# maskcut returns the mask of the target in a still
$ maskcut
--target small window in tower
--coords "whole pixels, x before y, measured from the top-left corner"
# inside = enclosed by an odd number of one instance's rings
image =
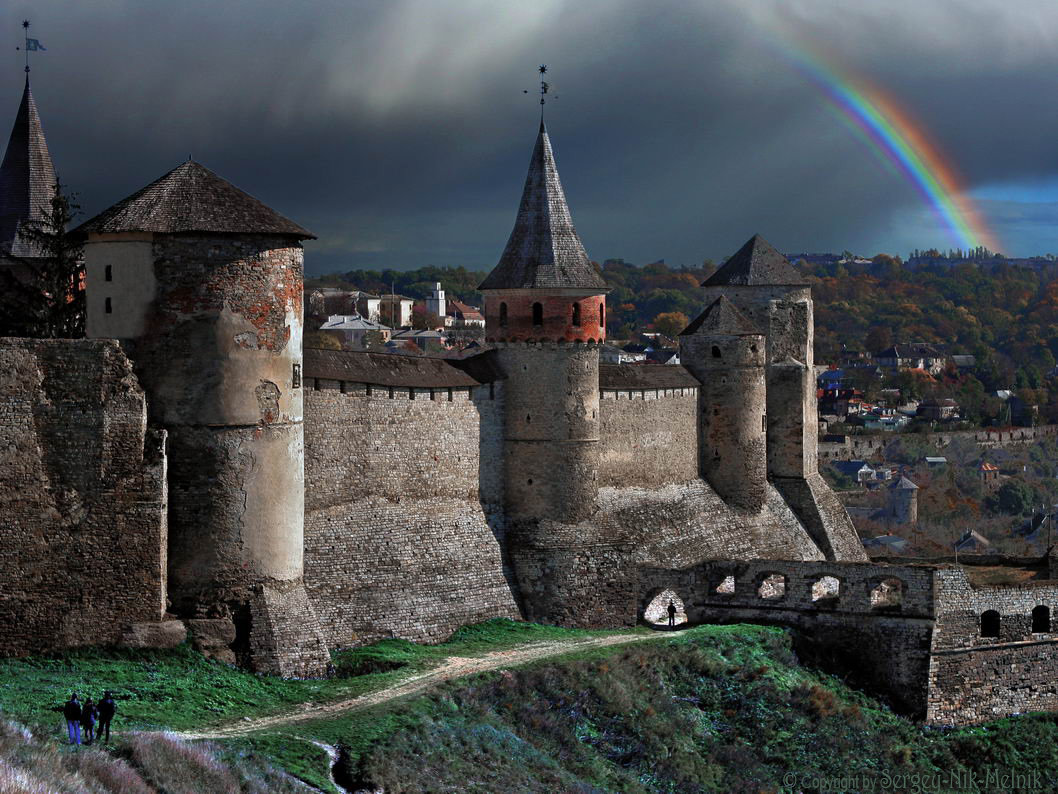
[[[543,308],[541,303],[535,302],[532,307],[532,322],[534,326],[543,326]]]
[[[298,363],[294,363],[292,366],[292,388],[302,388],[302,366]],[[344,386],[344,381],[342,385]]]
[[[605,331],[606,324],[605,313],[606,311],[605,302],[600,304],[600,328]]]
[[[762,432],[766,432],[767,428],[766,424],[767,420],[765,415],[762,414],[762,419],[761,428]]]
[[[579,302],[574,302],[572,308],[572,325],[575,327],[579,327],[581,324],[581,306]]]
[[[112,275],[112,265],[105,265],[105,281],[109,282],[113,280]]]
[[[721,352],[719,347],[714,345],[712,348],[711,353],[712,357],[717,359],[722,358]]]
[[[499,323],[501,327],[506,327],[508,323],[508,311],[506,302],[501,302],[499,309]]]
[[[110,297],[105,297],[105,313],[112,313],[112,301]]]

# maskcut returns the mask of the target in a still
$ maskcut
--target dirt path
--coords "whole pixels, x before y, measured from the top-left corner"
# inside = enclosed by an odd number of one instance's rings
[[[187,740],[233,738],[272,728],[282,728],[318,719],[360,710],[402,697],[419,693],[436,684],[463,676],[508,667],[580,650],[661,639],[672,636],[664,631],[648,635],[613,635],[583,640],[534,643],[511,650],[494,652],[480,657],[449,657],[438,667],[416,674],[387,688],[365,694],[349,700],[320,704],[303,703],[298,711],[243,721],[200,732],[179,733],[175,735]]]

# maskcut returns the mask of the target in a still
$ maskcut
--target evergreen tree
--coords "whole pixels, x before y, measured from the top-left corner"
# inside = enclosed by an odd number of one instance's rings
[[[40,219],[27,221],[20,226],[19,234],[37,252],[37,256],[17,259],[29,277],[24,280],[17,279],[9,273],[4,273],[4,282],[0,288],[0,335],[40,338],[79,338],[84,336],[85,298],[83,279],[83,237],[69,231],[73,221],[80,213],[75,195],[66,193],[62,184],[57,181],[53,187],[52,196]]]

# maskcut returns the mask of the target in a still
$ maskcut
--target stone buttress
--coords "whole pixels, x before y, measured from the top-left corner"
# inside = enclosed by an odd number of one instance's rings
[[[169,595],[172,611],[184,619],[231,618],[236,631],[232,649],[240,661],[256,670],[290,676],[320,675],[330,659],[303,584],[304,500],[301,349],[303,256],[301,241],[312,235],[191,160],[84,224],[88,337],[120,339],[148,396],[150,422],[169,432]]]

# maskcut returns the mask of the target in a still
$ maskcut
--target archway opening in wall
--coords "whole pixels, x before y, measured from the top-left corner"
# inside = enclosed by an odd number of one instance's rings
[[[871,610],[888,611],[898,611],[902,609],[904,597],[904,583],[898,578],[886,578],[876,583],[870,592],[870,606]]]
[[[771,573],[764,576],[759,583],[757,591],[758,597],[765,600],[773,600],[782,599],[786,594],[786,588],[787,584],[785,575],[777,573]]]
[[[715,593],[723,595],[733,595],[735,592],[735,577],[732,575],[726,575],[715,589]]]
[[[721,351],[719,347],[714,345],[711,350],[711,354],[713,358],[717,358],[718,359],[722,358]]]
[[[1049,608],[1043,605],[1038,605],[1032,611],[1032,633],[1049,633],[1051,630],[1051,626]]]
[[[981,614],[980,627],[980,636],[990,638],[1000,638],[1001,618],[999,612],[992,610],[988,610]]]
[[[833,576],[828,575],[820,578],[813,583],[811,590],[813,605],[822,608],[836,606],[839,600],[840,592],[840,580]]]
[[[535,302],[532,307],[532,324],[535,326],[543,326],[543,308],[541,302]]]
[[[677,627],[687,623],[688,621],[684,602],[674,590],[667,588],[658,593],[648,604],[643,615],[645,621],[656,627],[669,627],[669,606],[671,601],[675,609],[671,626]]]

